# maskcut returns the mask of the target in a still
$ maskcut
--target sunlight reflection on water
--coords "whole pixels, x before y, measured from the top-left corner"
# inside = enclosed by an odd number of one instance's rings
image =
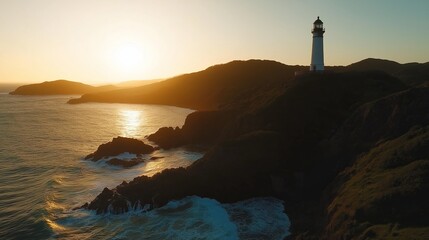
[[[124,180],[129,181],[142,174],[153,174],[168,167],[187,166],[202,155],[197,153],[192,159],[187,157],[193,154],[181,149],[166,151],[159,150],[151,155],[145,156],[145,162],[131,168],[124,169],[97,162],[85,161],[84,157],[95,150],[101,144],[111,141],[113,137],[124,136],[139,139],[147,142],[144,137],[164,126],[182,126],[185,118],[193,110],[166,106],[144,105],[91,103],[79,105],[66,105],[69,96],[37,96],[25,97],[10,95],[0,95],[0,164],[0,203],[0,239],[48,239],[48,237],[66,239],[89,239],[91,235],[103,239],[110,239],[114,236],[123,232],[120,228],[115,231],[105,227],[104,218],[97,218],[87,226],[80,226],[81,218],[78,212],[71,210],[95,198],[106,187],[113,188]],[[158,166],[154,169],[145,169],[153,155],[161,157],[153,162]]]
[[[129,137],[137,135],[137,131],[141,131],[141,126],[145,121],[145,116],[143,111],[126,109],[119,109],[118,126],[120,126],[122,136]]]

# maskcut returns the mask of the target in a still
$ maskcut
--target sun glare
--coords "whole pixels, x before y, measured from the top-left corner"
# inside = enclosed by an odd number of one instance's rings
[[[118,46],[114,51],[113,57],[113,61],[115,66],[121,73],[126,74],[133,74],[137,72],[141,72],[141,70],[147,67],[148,63],[148,59],[146,54],[141,46],[137,44],[131,43],[125,43]]]

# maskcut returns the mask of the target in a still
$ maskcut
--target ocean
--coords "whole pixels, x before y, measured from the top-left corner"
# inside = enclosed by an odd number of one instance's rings
[[[164,126],[182,126],[186,117],[192,110],[168,106],[94,103],[75,105],[65,104],[71,96],[14,96],[0,92],[0,239],[282,239],[289,234],[289,219],[283,211],[283,202],[274,198],[256,198],[231,204],[222,204],[212,199],[190,196],[177,201],[172,201],[165,206],[152,211],[146,211],[139,209],[120,215],[107,214],[97,215],[93,211],[72,209],[94,199],[105,187],[112,188],[124,181],[129,181],[140,175],[150,176],[167,168],[187,167],[204,154],[183,148],[168,150],[158,150],[147,157],[147,161],[134,167],[126,169],[109,165],[104,161],[94,162],[83,160],[85,156],[96,150],[99,145],[110,141],[117,136],[130,137],[145,140],[145,136]],[[148,160],[152,156],[161,157],[155,160]]]

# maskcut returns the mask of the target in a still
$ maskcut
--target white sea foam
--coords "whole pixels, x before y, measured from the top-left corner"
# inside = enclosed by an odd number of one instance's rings
[[[191,152],[181,148],[169,150],[159,150],[147,156],[143,156],[146,160],[139,164],[130,168],[125,168],[111,165],[107,163],[108,159],[102,159],[96,162],[81,159],[81,164],[83,165],[92,171],[98,173],[97,177],[93,179],[92,175],[88,175],[88,177],[92,177],[90,184],[94,186],[90,189],[93,194],[91,198],[93,198],[102,191],[103,187],[113,188],[123,181],[129,181],[141,175],[151,176],[165,169],[169,168],[186,167],[193,163],[196,160],[202,157],[203,153]],[[127,153],[119,155],[119,157],[133,157],[136,155]],[[149,159],[154,156],[161,158],[154,160]],[[92,199],[85,199],[86,202]]]
[[[230,219],[228,214],[222,204],[212,199],[193,196],[179,200],[170,202],[166,205],[160,208],[150,211],[145,211],[144,206],[123,214],[116,215],[112,214],[96,215],[92,212],[81,210],[76,211],[65,214],[63,219],[57,219],[58,229],[56,237],[67,238],[87,236],[90,231],[92,238],[103,239],[170,239],[174,240],[201,239],[219,239],[232,240],[239,239],[236,225]],[[103,228],[95,228],[93,224],[101,225]],[[93,232],[92,229],[98,230]]]
[[[125,152],[118,155],[109,157],[106,159],[119,158],[117,159],[127,160],[132,159],[137,157],[137,154],[129,153],[130,152]],[[143,157],[147,155],[142,155]]]
[[[288,217],[284,212],[283,202],[275,198],[253,198],[251,199],[231,204],[222,204],[227,211],[231,219],[236,224],[240,239],[283,239],[290,234],[289,233],[290,222]]]
[[[86,237],[90,231],[92,238],[105,239],[170,239],[174,240],[201,239],[224,239],[228,240],[245,239],[259,239],[280,240],[287,236],[290,223],[288,217],[283,211],[283,202],[274,198],[255,198],[231,204],[222,204],[212,199],[191,196],[180,200],[172,201],[160,208],[147,212],[144,205],[138,204],[134,206],[132,211],[120,215],[111,214],[97,215],[92,212],[81,210],[65,214],[65,218],[55,221],[60,228],[58,232],[62,238],[81,236],[77,229]],[[93,224],[104,227],[95,229]]]

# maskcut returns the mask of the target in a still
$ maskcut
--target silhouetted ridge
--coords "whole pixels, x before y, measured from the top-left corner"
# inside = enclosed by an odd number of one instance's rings
[[[429,81],[429,62],[421,64],[419,63],[412,63],[400,64],[396,62],[388,60],[380,59],[369,58],[347,66],[344,68],[348,71],[352,70],[357,71],[380,70],[399,78],[407,84],[411,86],[417,86]]]
[[[347,68],[350,70],[361,71],[374,70],[378,70],[386,72],[390,74],[394,73],[400,70],[400,69],[402,65],[394,61],[382,59],[368,58],[361,61],[348,65]]]
[[[21,86],[9,93],[12,95],[64,95],[83,94],[92,92],[107,91],[112,90],[117,88],[115,86],[109,85],[99,87],[95,87],[82,83],[65,80],[57,80],[53,81],[46,81],[42,83],[32,84]]]
[[[199,110],[238,109],[253,107],[261,102],[261,98],[269,101],[273,96],[277,96],[282,85],[294,77],[295,72],[308,70],[308,66],[291,66],[268,60],[249,60],[245,61],[234,61],[224,64],[214,65],[202,71],[182,75],[159,82],[136,88],[87,94],[77,99],[71,99],[69,103],[99,102],[153,104],[171,105]],[[429,63],[420,64],[416,63],[401,64],[387,60],[369,58],[345,67],[341,66],[326,66],[327,70],[335,72],[356,71],[382,71],[400,79],[408,85],[413,86],[425,84],[429,79]]]
[[[203,71],[182,75],[168,79],[164,81],[132,89],[122,90],[93,94],[85,94],[80,99],[71,99],[68,103],[99,102],[141,103],[150,104],[158,104],[171,105],[200,110],[214,110],[222,108],[226,108],[231,109],[246,106],[250,99],[267,92],[272,92],[281,87],[283,83],[294,77],[294,72],[304,67],[296,66],[288,66],[274,61],[262,60],[250,60],[248,61],[235,61],[225,64],[218,65],[210,67]]]

